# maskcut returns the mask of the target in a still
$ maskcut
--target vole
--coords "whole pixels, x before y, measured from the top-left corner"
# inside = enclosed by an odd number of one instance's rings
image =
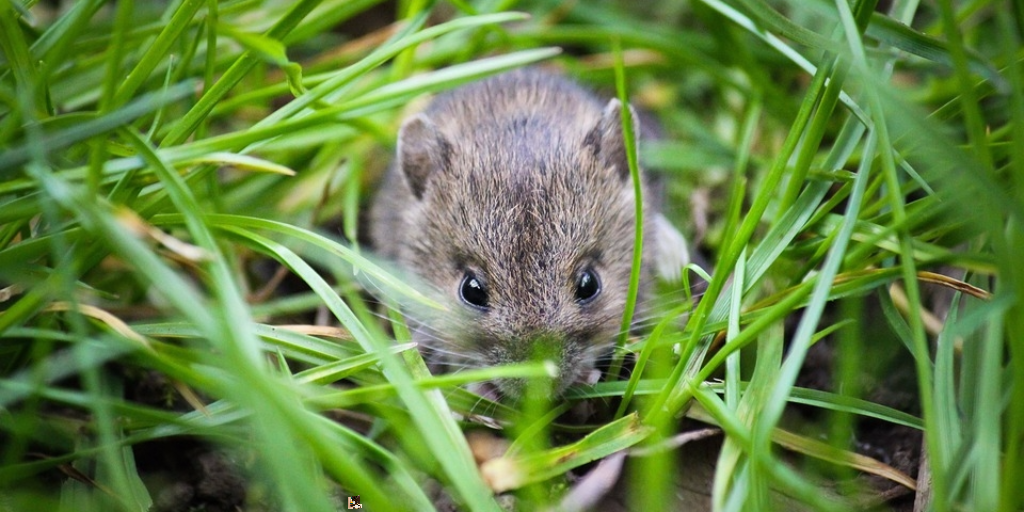
[[[449,309],[445,315],[411,319],[414,336],[434,368],[446,366],[485,366],[526,361],[539,354],[556,362],[560,371],[553,388],[554,395],[593,376],[596,359],[613,345],[622,324],[632,263],[635,222],[634,189],[627,161],[618,100],[602,101],[569,79],[533,69],[512,71],[438,95],[424,111],[405,120],[398,135],[396,157],[383,179],[370,210],[369,232],[378,253],[419,276],[443,296]],[[638,304],[642,306],[651,292],[656,260],[670,273],[679,271],[689,258],[684,238],[658,213],[655,188],[645,176],[642,180],[644,231]],[[524,381],[508,379],[494,382],[503,396],[517,397],[523,392]],[[634,133],[641,132],[634,115]]]

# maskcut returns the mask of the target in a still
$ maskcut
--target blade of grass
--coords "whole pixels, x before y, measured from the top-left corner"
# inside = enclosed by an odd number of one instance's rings
[[[184,30],[191,25],[197,12],[204,5],[204,0],[182,0],[174,14],[152,43],[139,58],[137,64],[127,75],[114,95],[116,104],[123,104],[134,95],[149,77],[158,64],[163,60]]]
[[[180,144],[186,140],[192,133],[206,118],[217,103],[260,62],[258,55],[251,51],[245,53],[237,59],[212,87],[205,89],[202,97],[181,119],[171,130],[161,143],[161,147],[168,147]],[[295,4],[291,8],[266,34],[267,38],[279,40],[283,38],[295,28],[302,19],[306,17],[322,0],[303,0]]]
[[[51,133],[43,133],[40,138],[9,149],[0,154],[0,176],[10,177],[11,173],[17,170],[18,166],[27,162],[32,158],[35,149],[28,144],[37,144],[49,151],[60,149],[90,138],[103,135],[125,126],[139,118],[149,114],[166,105],[177,101],[190,94],[194,87],[193,83],[185,82],[163,90],[140,96],[117,110]]]
[[[622,55],[621,42],[613,40],[613,50],[615,57],[615,79],[618,100],[620,104],[620,123],[630,176],[633,187],[634,217],[634,232],[632,262],[624,310],[619,332],[615,344],[617,356],[608,371],[608,380],[617,380],[623,356],[622,350],[632,329],[634,312],[639,288],[641,267],[642,269],[644,212],[643,184],[639,172],[636,138],[632,109],[627,95],[625,72]]]

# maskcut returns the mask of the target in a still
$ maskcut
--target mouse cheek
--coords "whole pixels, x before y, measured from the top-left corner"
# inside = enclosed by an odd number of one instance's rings
[[[605,358],[607,349],[613,345],[608,340],[613,340],[612,332],[605,332],[598,326],[591,324],[581,323],[572,328],[568,329],[564,336],[560,337],[557,347],[552,347],[558,355],[555,361],[559,369],[559,375],[556,381],[555,393],[560,394],[573,385],[592,385],[599,380],[601,373],[597,368],[601,360]],[[603,335],[607,340],[602,340]]]
[[[565,345],[559,367],[560,371],[559,380],[559,389],[563,390],[573,384],[584,382],[593,368],[593,357],[588,354],[585,343],[572,340],[568,340]]]

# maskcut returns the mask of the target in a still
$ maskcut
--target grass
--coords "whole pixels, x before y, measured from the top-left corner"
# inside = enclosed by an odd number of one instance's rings
[[[54,2],[0,0],[0,476],[0,510],[158,510],[168,505],[153,471],[153,450],[197,442],[233,461],[246,480],[247,510],[338,510],[346,495],[361,495],[368,510],[433,510],[439,487],[465,510],[499,510],[492,488],[512,492],[522,510],[557,504],[569,490],[568,474],[627,449],[625,501],[638,510],[667,510],[676,482],[693,469],[673,446],[681,415],[720,427],[725,435],[709,491],[715,510],[775,510],[782,495],[811,510],[861,510],[868,489],[852,477],[866,471],[911,486],[928,510],[1015,511],[1024,507],[1024,264],[1024,12],[1013,0],[856,2],[672,1],[633,2],[316,0],[117,2],[82,0],[57,8]],[[424,105],[424,97],[505,70],[541,62],[658,115],[668,136],[641,148],[641,160],[666,182],[666,216],[701,243],[713,266],[709,287],[690,314],[680,284],[665,283],[651,328],[621,344],[637,361],[616,380],[573,391],[572,400],[593,399],[607,420],[571,426],[556,419],[564,404],[489,404],[459,386],[500,376],[547,377],[540,363],[431,377],[397,314],[388,330],[360,289],[379,289],[386,301],[407,307],[438,308],[431,298],[355,243],[371,185],[386,165],[400,120]],[[921,431],[928,462],[910,479],[887,464],[853,453],[868,424]],[[504,425],[513,449],[478,468],[463,433],[481,413]],[[828,389],[808,389],[802,377],[822,346],[833,356]],[[877,397],[892,375],[904,376],[912,399],[898,404]],[[691,198],[710,198],[693,218]],[[156,397],[143,394],[145,382],[158,382]]]

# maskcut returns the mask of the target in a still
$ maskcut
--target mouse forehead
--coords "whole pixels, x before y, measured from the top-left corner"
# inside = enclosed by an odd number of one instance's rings
[[[594,204],[607,201],[617,188],[613,174],[599,169],[592,150],[584,145],[584,133],[526,115],[495,126],[478,126],[465,132],[453,146],[449,172],[457,193],[465,192],[466,201],[482,209],[493,210],[524,203],[535,211],[570,214],[587,214],[583,210]]]
[[[578,148],[582,142],[550,134],[544,141],[531,137],[503,140],[503,144],[483,146],[481,140],[470,140],[453,151],[448,186],[438,187],[436,198],[440,223],[456,227],[451,248],[471,264],[490,267],[493,272],[522,272],[528,268],[547,269],[552,272],[564,272],[587,258],[596,258],[604,241],[622,224],[623,210],[631,214],[632,206],[623,201],[623,183],[612,173],[599,172],[594,161]]]

